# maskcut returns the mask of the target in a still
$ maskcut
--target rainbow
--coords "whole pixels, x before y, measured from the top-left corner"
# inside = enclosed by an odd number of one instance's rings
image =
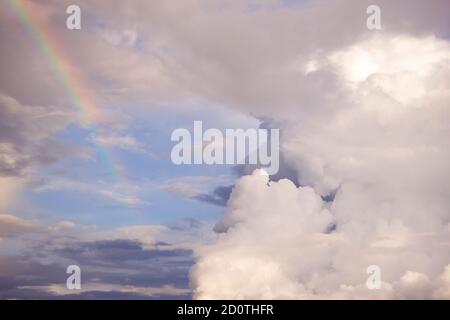
[[[26,35],[31,39],[33,44],[39,52],[42,58],[64,91],[71,104],[75,107],[79,114],[82,123],[89,131],[94,138],[98,136],[97,122],[104,115],[101,110],[96,104],[88,89],[87,82],[82,76],[81,72],[71,64],[71,60],[64,47],[58,40],[57,36],[41,17],[37,14],[37,10],[30,1],[18,0],[5,0],[7,6],[11,12],[17,19],[23,28]],[[110,175],[114,186],[118,186],[120,180],[124,177],[121,172],[118,162],[114,160],[113,155],[106,146],[99,143],[95,143],[97,153]]]

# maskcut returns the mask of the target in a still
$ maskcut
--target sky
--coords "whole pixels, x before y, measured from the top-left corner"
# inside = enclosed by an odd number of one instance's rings
[[[259,0],[220,1],[0,0],[0,299],[450,299],[450,2],[446,0],[374,0]],[[171,160],[172,132],[180,127],[193,131],[194,121],[200,120],[207,129],[280,129],[280,169],[271,177],[252,165],[238,164],[216,165],[177,165]],[[76,4],[81,10],[81,29],[69,30],[66,25],[68,5]],[[67,266],[78,265],[81,271],[81,290],[66,288]],[[381,30],[367,28],[367,6],[376,4],[380,9]],[[380,268],[380,285],[375,290],[368,288],[368,266]]]

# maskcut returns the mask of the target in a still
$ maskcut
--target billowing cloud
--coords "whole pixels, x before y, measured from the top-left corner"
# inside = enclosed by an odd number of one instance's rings
[[[379,204],[372,200],[373,194],[368,194],[366,189],[348,187],[346,191],[339,191],[332,205],[322,200],[312,187],[297,187],[287,179],[272,183],[268,177],[255,172],[255,175],[242,177],[235,186],[224,217],[216,225],[215,230],[222,233],[216,243],[199,250],[197,262],[191,274],[195,297],[201,299],[301,299],[322,298],[346,299],[363,298],[385,299],[400,298],[449,298],[446,277],[449,259],[448,225],[440,223],[433,224],[432,231],[406,216],[408,212],[399,207],[395,208],[396,202],[383,202]],[[366,286],[367,277],[366,270],[369,265],[378,265],[381,270],[381,290],[369,290]],[[434,212],[428,211],[427,219],[433,219]],[[413,214],[421,215],[420,209]],[[348,207],[340,207],[344,202]]]
[[[222,233],[215,244],[200,250],[198,261],[193,270],[192,281],[196,298],[385,298],[393,299],[428,298],[449,298],[446,277],[450,263],[449,209],[450,179],[447,168],[450,158],[448,143],[450,136],[449,107],[450,43],[432,36],[417,37],[383,33],[316,57],[314,70],[303,70],[303,77],[324,84],[323,91],[310,89],[311,100],[309,106],[299,103],[298,110],[290,110],[288,118],[282,111],[272,116],[274,124],[282,128],[282,151],[287,163],[297,171],[299,188],[289,180],[270,181],[266,176],[256,173],[241,178],[234,187],[224,215],[214,229]],[[366,268],[372,265],[380,266],[382,287],[378,290],[368,290]],[[334,194],[332,201],[323,201],[328,194]]]

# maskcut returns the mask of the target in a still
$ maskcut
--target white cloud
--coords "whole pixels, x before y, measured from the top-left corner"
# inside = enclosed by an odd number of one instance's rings
[[[99,34],[101,38],[102,38],[109,43],[115,46],[120,46],[131,47],[135,45],[138,37],[138,35],[136,31],[131,29],[119,30],[121,31],[115,30],[107,30],[99,29]]]
[[[145,287],[125,285],[102,283],[89,283],[87,284],[83,284],[80,290],[69,290],[65,285],[55,284],[43,286],[22,286],[17,289],[28,289],[44,291],[53,294],[62,296],[67,295],[80,294],[88,292],[115,292],[135,294],[142,295],[150,297],[163,295],[166,296],[172,296],[187,295],[190,293],[190,289],[181,288],[177,288],[171,285],[167,285],[160,287]]]
[[[147,153],[146,148],[144,144],[136,140],[136,138],[132,136],[123,134],[124,135],[114,135],[98,134],[91,137],[92,141],[103,146],[117,148],[130,151],[142,153]]]
[[[113,184],[112,185],[102,180],[91,181],[91,182],[77,180],[61,177],[53,177],[50,179],[41,181],[37,180],[37,184],[33,190],[37,192],[59,191],[70,192],[74,192],[87,195],[99,197],[115,201],[117,203],[123,204],[131,206],[149,205],[151,203],[143,198],[140,184],[135,183],[135,185],[127,180],[122,179],[118,182]]]
[[[449,150],[450,124],[448,120],[450,95],[450,43],[433,37],[414,37],[384,33],[318,57],[318,68],[304,76],[323,78],[326,92],[310,91],[316,98],[311,105],[299,105],[297,110],[272,114],[273,123],[282,127],[282,149],[287,162],[297,170],[301,187],[297,189],[291,181],[269,182],[266,177],[256,174],[241,178],[234,189],[225,214],[216,226],[216,231],[223,232],[214,245],[199,250],[197,264],[193,270],[192,282],[197,298],[396,298],[400,299],[444,297],[449,287],[443,279],[450,258],[448,225],[450,202]],[[383,285],[379,291],[366,289],[366,268],[370,265],[380,265]],[[336,191],[334,201],[327,203],[320,198]],[[355,63],[360,60],[362,69]]]

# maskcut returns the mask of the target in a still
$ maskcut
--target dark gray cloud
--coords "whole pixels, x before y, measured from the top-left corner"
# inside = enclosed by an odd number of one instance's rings
[[[56,264],[43,264],[33,260],[28,257],[20,256],[11,257],[2,255],[0,261],[0,299],[27,298],[39,299],[49,296],[49,294],[37,290],[23,289],[21,287],[30,286],[44,286],[52,284],[61,283],[66,276],[64,268]],[[36,293],[33,296],[28,294],[32,292]]]
[[[197,200],[211,204],[221,206],[226,206],[228,200],[232,191],[233,186],[231,185],[229,186],[220,186],[215,188],[212,193],[208,194],[202,194],[194,196],[193,199]]]
[[[174,249],[170,244],[162,242],[157,243],[154,249],[145,249],[138,240],[111,240],[72,242],[67,244],[43,243],[35,245],[33,250],[29,250],[21,256],[8,257],[3,255],[0,264],[0,299],[18,298],[31,299],[155,299],[169,298],[174,299],[190,299],[188,272],[193,263],[192,251],[183,249]],[[54,286],[64,286],[68,276],[65,272],[68,264],[75,264],[81,267],[82,275],[82,287],[94,285],[93,289],[76,294],[67,294],[61,295],[45,289]],[[149,295],[142,291],[122,290],[120,288],[149,288]],[[164,292],[163,288],[168,286],[181,290],[175,293]],[[95,290],[97,284],[111,286],[111,289]],[[160,292],[150,293],[151,288],[162,288]]]

